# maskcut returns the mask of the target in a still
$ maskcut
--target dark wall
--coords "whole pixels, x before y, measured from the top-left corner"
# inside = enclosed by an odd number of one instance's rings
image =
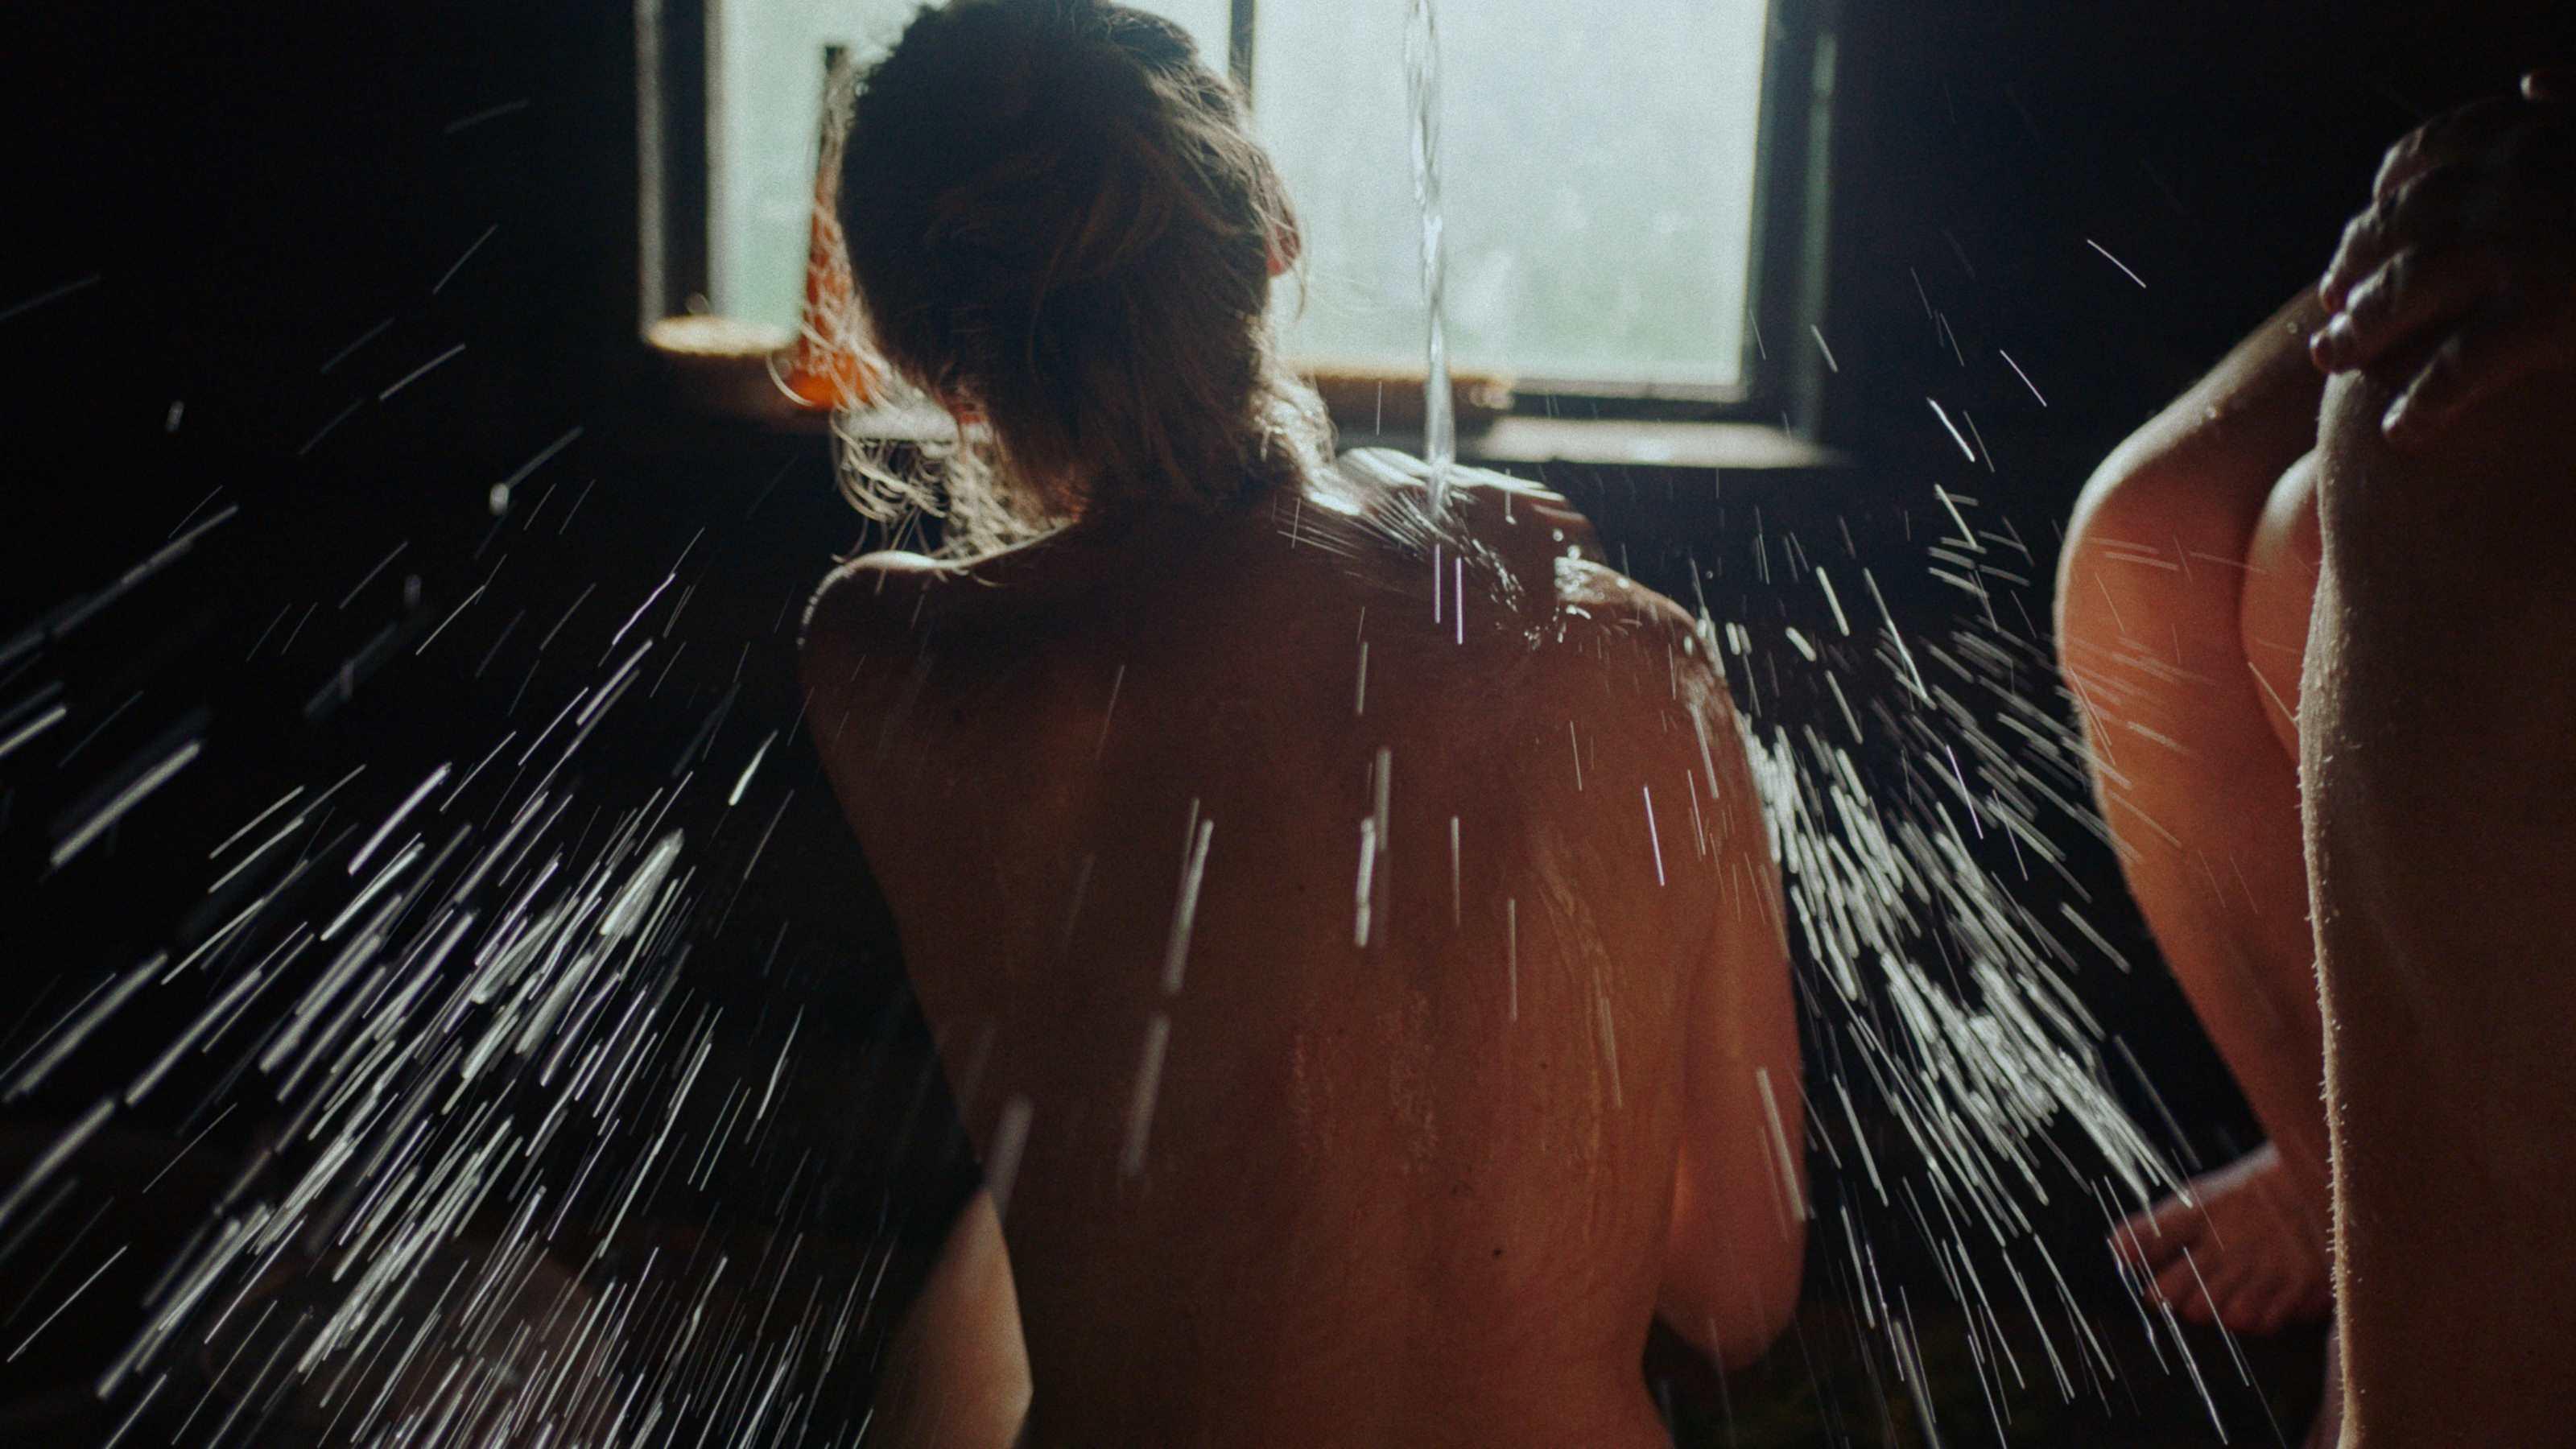
[[[1843,366],[1831,411],[1832,434],[1884,462],[1938,456],[1946,446],[1921,398],[1929,393],[1976,413],[2001,456],[2036,486],[2085,467],[2323,267],[2344,222],[2364,201],[2380,151],[2413,125],[2461,101],[2510,89],[2522,69],[2576,57],[2576,12],[2551,0],[2482,0],[2462,5],[2196,0],[2151,5],[2055,4],[2040,0],[1845,0],[1830,335]],[[1995,354],[2010,351],[2049,398],[2044,415]],[[2086,243],[2104,247],[2147,283],[2140,288]]]
[[[477,0],[442,5],[178,4],[117,8],[41,2],[0,16],[0,452],[0,718],[57,689],[71,717],[0,765],[0,1056],[10,1061],[99,981],[247,906],[240,882],[208,896],[210,852],[283,792],[368,766],[311,834],[315,851],[388,810],[440,760],[464,770],[513,729],[526,741],[596,669],[613,630],[660,582],[661,674],[567,775],[563,790],[613,813],[695,771],[740,771],[770,733],[779,736],[744,807],[693,822],[692,849],[718,877],[678,995],[736,1025],[711,1069],[727,1080],[768,1072],[800,1008],[798,1121],[720,1184],[728,1232],[818,1229],[866,1263],[900,1304],[943,1231],[963,1170],[924,1031],[902,992],[885,914],[800,734],[792,648],[802,600],[858,528],[832,495],[818,437],[774,437],[689,417],[653,389],[636,337],[631,5]],[[95,1205],[93,1240],[136,1243],[90,1291],[112,1311],[67,1315],[0,1375],[0,1439],[92,1443],[98,1406],[76,1391],[132,1330],[131,1305],[256,1141],[270,1110],[235,1043],[182,1069],[83,1153],[70,1206],[0,1246],[0,1295],[26,1299]],[[0,1108],[0,1177],[13,1177],[61,1123],[122,1084],[206,1002],[195,977],[138,998],[29,1096]],[[50,865],[66,828],[176,738],[195,733],[205,753],[76,860]],[[239,511],[144,578],[131,573],[189,526]],[[506,519],[488,494],[579,428],[521,480]],[[149,1197],[134,1190],[196,1144]]]

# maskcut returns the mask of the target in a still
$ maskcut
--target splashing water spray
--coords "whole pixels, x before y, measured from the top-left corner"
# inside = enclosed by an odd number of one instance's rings
[[[748,657],[754,642],[687,611],[732,505],[656,567],[523,628],[545,585],[594,567],[570,501],[544,512],[585,434],[573,426],[490,488],[489,531],[472,558],[422,558],[397,607],[369,569],[339,602],[344,649],[298,643],[284,608],[240,657],[296,683],[311,728],[470,648],[527,676],[491,734],[441,727],[406,759],[379,744],[352,770],[314,769],[206,852],[204,896],[165,940],[33,1004],[0,1074],[0,1101],[60,1088],[69,1124],[0,1190],[0,1257],[34,1242],[57,1260],[0,1352],[23,1352],[106,1298],[83,1295],[128,1249],[64,1230],[101,1195],[81,1153],[113,1128],[166,1107],[190,1136],[164,1174],[235,1113],[268,1121],[122,1322],[122,1345],[80,1384],[125,1431],[193,1398],[204,1442],[272,1441],[292,1426],[362,1442],[848,1444],[866,1432],[868,1380],[889,1333],[900,1223],[853,1209],[850,1158],[886,1155],[838,1119],[807,1123],[792,1104],[848,1089],[821,1022],[724,995],[730,976],[795,985],[787,921],[738,910],[797,791],[787,775],[797,728],[734,718],[742,677],[659,703],[681,650]],[[2052,669],[2037,628],[2007,629],[1992,605],[2034,560],[2007,519],[1938,492],[1959,533],[1934,545],[1941,580],[1981,605],[1956,631],[1907,638],[1845,532],[1845,550],[1879,616],[1855,620],[1796,536],[1750,538],[1760,586],[1720,619],[1699,586],[1725,577],[1692,561],[1698,648],[1733,687],[1802,966],[1801,991],[1829,1046],[1805,1086],[1809,1142],[1763,1144],[1782,1167],[1812,1144],[1838,1169],[1836,1194],[1791,1193],[1783,1211],[1844,1220],[1863,1199],[1936,1252],[1940,1283],[1967,1314],[1978,1385],[2019,1377],[2003,1321],[2025,1314],[2063,1400],[2121,1376],[2029,1217],[2051,1186],[2110,1208],[2181,1184],[2107,1087],[2103,1027],[2073,988],[2078,966],[2115,953],[2071,904],[2042,920],[1979,858],[1991,836],[2029,874],[2065,868],[2051,824],[2102,836],[2067,715],[2026,686]],[[83,697],[72,665],[122,601],[270,521],[261,507],[224,502],[92,592],[67,598],[0,648],[0,789],[29,786],[87,758],[38,854],[48,872],[108,871],[120,820],[161,827],[231,755],[203,708],[83,756],[134,700]],[[1444,327],[1437,28],[1432,0],[1409,0],[1405,49],[1427,325],[1425,454],[1430,518],[1444,518],[1457,450]],[[1885,1348],[1933,1433],[1912,1298],[1847,1225],[1848,1264],[1823,1269]],[[650,740],[658,729],[687,741],[658,777],[605,784],[585,773],[607,737]],[[1391,764],[1381,752],[1356,906],[1381,921]],[[1178,982],[1213,827],[1197,821],[1166,978]],[[1673,797],[1641,792],[1657,872],[1682,852]],[[1023,1101],[987,1164],[1001,1199],[1029,1126]],[[1750,606],[1783,604],[1774,558],[1802,591],[1813,636]],[[1702,777],[1680,781],[1694,862],[1719,859],[1700,818]],[[1785,688],[1832,702],[1821,729],[1782,711]],[[2080,1170],[2044,1134],[2070,1124],[2100,1163]],[[1867,778],[1863,742],[1893,749],[1901,785]],[[1512,1013],[1519,1018],[1520,910],[1508,901]],[[1887,1104],[1888,1133],[1862,1125],[1851,1087]],[[2168,1309],[2165,1338],[2218,1417]],[[80,746],[40,764],[36,747],[85,728]],[[91,284],[79,281],[0,312],[51,304]]]

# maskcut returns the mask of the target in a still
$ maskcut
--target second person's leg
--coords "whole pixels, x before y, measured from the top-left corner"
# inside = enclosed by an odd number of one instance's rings
[[[2110,469],[2088,489],[2070,534],[2061,605],[2061,658],[2091,742],[2097,789],[2127,877],[2162,953],[2267,1132],[2268,1143],[2126,1224],[2117,1244],[2187,1316],[2260,1332],[2328,1310],[2325,1126],[2320,1091],[2322,1046],[2301,853],[2293,713],[2307,604],[2314,585],[2313,467],[2303,459],[2266,492],[2194,467],[2183,459],[2134,470]]]

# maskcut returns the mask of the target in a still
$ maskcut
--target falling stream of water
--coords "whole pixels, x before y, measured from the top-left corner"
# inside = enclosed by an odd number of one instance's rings
[[[1408,11],[1404,51],[1410,112],[1414,189],[1421,220],[1421,269],[1426,320],[1426,370],[1423,456],[1430,468],[1429,490],[1430,510],[1435,520],[1443,516],[1456,449],[1454,405],[1445,333],[1445,222],[1441,189],[1440,126],[1440,61],[1438,28],[1433,0],[1406,0]]]

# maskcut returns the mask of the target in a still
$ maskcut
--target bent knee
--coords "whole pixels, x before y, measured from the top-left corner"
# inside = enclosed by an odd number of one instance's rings
[[[2070,521],[2061,567],[2061,611],[2076,615],[2101,601],[2105,589],[2123,606],[2129,598],[2233,622],[2241,578],[2263,500],[2236,497],[2196,470],[2155,464],[2140,470],[2098,473],[2081,494]],[[2098,621],[2143,639],[2143,618]]]
[[[2316,454],[2311,453],[2292,466],[2272,489],[2250,540],[2239,608],[2240,640],[2247,663],[2268,695],[2267,721],[2292,756],[2298,749],[2292,704],[2297,700],[2322,556],[2318,511]]]
[[[2097,710],[2162,718],[2165,731],[2205,710],[2210,680],[2243,678],[2245,641],[2239,617],[2262,498],[2242,496],[2206,473],[2164,462],[2122,470],[2115,460],[2089,482],[2074,511],[2061,558],[2057,607],[2059,666]]]

